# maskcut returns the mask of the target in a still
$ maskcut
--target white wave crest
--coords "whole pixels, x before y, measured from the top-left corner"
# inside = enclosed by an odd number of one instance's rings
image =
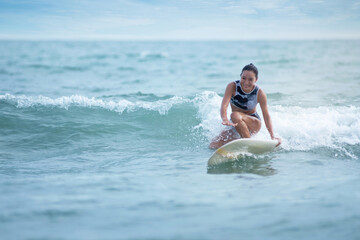
[[[160,100],[152,102],[139,101],[133,102],[123,99],[116,101],[113,100],[105,101],[101,99],[91,98],[86,97],[77,95],[67,96],[63,96],[55,99],[43,96],[16,96],[9,94],[4,95],[0,95],[0,100],[6,100],[12,102],[19,108],[24,108],[40,106],[44,106],[57,107],[67,109],[71,107],[86,107],[88,108],[97,107],[121,113],[125,111],[132,112],[138,109],[144,109],[150,111],[156,111],[160,113],[158,114],[165,115],[171,109],[173,105],[184,103],[190,100],[175,96],[169,99],[164,100]]]
[[[323,106],[311,108],[306,108],[295,106],[273,106],[269,103],[269,110],[275,135],[283,139],[282,147],[287,150],[296,150],[305,151],[320,147],[328,147],[334,149],[339,149],[341,145],[346,144],[351,145],[360,144],[360,108],[353,106]],[[216,136],[225,128],[221,123],[220,108],[222,97],[213,92],[203,92],[194,99],[194,103],[198,109],[198,116],[201,123],[194,128],[202,128],[209,141]],[[265,139],[271,139],[262,119],[262,127],[260,131],[254,138]],[[263,118],[260,107],[258,106],[259,115]],[[229,118],[231,111],[230,106],[227,111]],[[346,154],[351,155],[345,151]]]
[[[269,107],[272,118],[272,121],[278,135],[283,137],[286,140],[283,147],[288,149],[303,150],[308,150],[315,147],[326,147],[337,148],[338,145],[343,143],[351,145],[360,144],[360,108],[353,106],[337,106],[309,108],[276,106]]]

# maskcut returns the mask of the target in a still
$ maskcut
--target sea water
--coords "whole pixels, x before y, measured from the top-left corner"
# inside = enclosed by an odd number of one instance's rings
[[[0,239],[291,239],[360,239],[360,41],[253,41],[185,42],[49,41],[0,41]],[[266,92],[275,135],[282,138],[282,148],[276,152],[259,156],[246,156],[228,164],[208,169],[207,161],[213,152],[207,145],[223,128],[219,111],[226,84],[239,78],[242,67],[253,62],[259,69],[258,85]],[[263,122],[261,130],[254,138],[271,139]]]

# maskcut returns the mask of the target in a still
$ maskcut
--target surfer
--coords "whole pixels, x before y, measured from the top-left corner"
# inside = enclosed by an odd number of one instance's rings
[[[209,145],[210,148],[216,149],[233,140],[240,138],[249,138],[260,130],[261,126],[261,119],[256,110],[257,103],[260,103],[261,108],[266,127],[270,135],[271,139],[276,139],[281,145],[281,139],[274,136],[271,120],[267,105],[267,98],[264,91],[256,85],[258,78],[258,70],[254,64],[250,63],[243,68],[240,75],[241,79],[230,83],[227,85],[221,106],[220,112],[222,120],[222,124],[233,128],[228,128],[222,131],[219,136],[215,137]],[[227,116],[227,109],[230,102],[232,111],[231,115],[231,122]]]

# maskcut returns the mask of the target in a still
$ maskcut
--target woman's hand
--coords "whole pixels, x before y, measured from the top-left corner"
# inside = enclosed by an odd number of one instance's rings
[[[237,122],[236,124],[231,122],[230,121],[226,119],[227,120],[223,120],[222,124],[228,126],[233,126],[233,127],[237,126]]]
[[[278,147],[282,142],[281,138],[273,137],[272,136],[272,140],[277,140],[278,142],[279,143],[275,146]]]

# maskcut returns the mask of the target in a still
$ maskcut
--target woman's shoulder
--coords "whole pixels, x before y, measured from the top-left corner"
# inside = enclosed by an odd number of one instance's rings
[[[232,82],[228,83],[228,84],[226,88],[226,92],[227,92],[231,93],[232,97],[235,93],[236,89],[236,84],[235,82]]]
[[[257,97],[259,102],[263,100],[266,100],[267,97],[265,91],[261,88],[259,86],[258,92],[258,96]]]
[[[266,95],[264,91],[261,87],[257,85],[258,90],[258,94],[265,94]]]
[[[236,85],[236,81],[231,81],[233,82],[228,83],[227,87],[234,87],[235,89]]]

